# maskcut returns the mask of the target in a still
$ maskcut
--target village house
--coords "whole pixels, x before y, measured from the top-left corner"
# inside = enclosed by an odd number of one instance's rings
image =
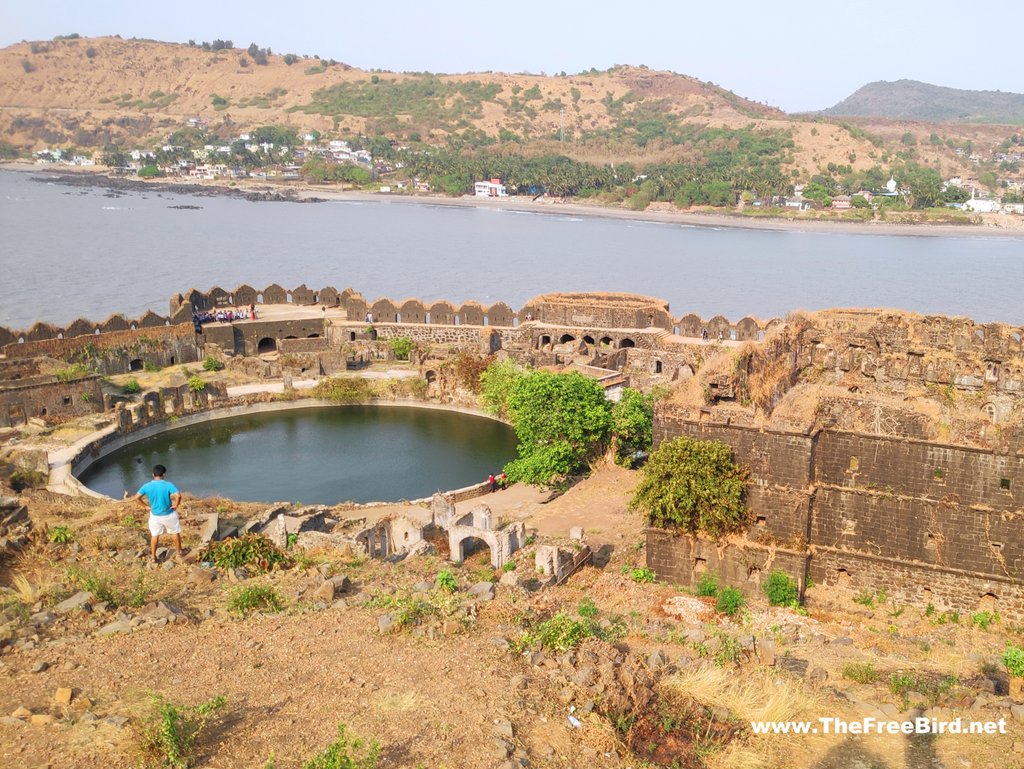
[[[489,181],[480,181],[475,183],[474,188],[474,196],[487,198],[496,197],[508,197],[505,185],[501,183],[500,179],[494,178]]]

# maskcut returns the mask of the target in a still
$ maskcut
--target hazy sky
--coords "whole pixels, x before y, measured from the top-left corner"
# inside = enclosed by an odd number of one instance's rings
[[[366,69],[445,72],[485,71],[569,73],[627,63],[674,71],[719,84],[744,97],[794,111],[827,108],[869,81],[908,78],[952,87],[1024,92],[1024,69],[1011,63],[1020,43],[1019,20],[991,7],[950,0],[883,2],[767,2],[755,0],[611,2],[444,0],[373,2],[250,2],[176,0],[170,3],[52,0],[0,0],[0,46],[75,32],[89,36],[116,34],[176,42],[229,39],[242,48],[254,41],[279,53],[315,54]]]

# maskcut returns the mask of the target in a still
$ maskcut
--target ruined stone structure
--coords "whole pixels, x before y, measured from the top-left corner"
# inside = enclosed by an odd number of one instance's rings
[[[103,410],[104,404],[99,375],[92,374],[86,375],[75,374],[73,379],[63,376],[61,370],[64,364],[59,361],[40,358],[0,363],[0,427],[17,427],[25,424],[31,418],[69,418]]]
[[[257,289],[247,286],[175,295],[167,317],[150,314],[133,322],[116,315],[99,325],[81,319],[61,330],[41,323],[26,332],[0,329],[0,345],[11,375],[0,389],[0,424],[10,423],[12,398],[24,399],[15,416],[31,417],[64,405],[80,406],[86,388],[99,388],[94,377],[68,383],[42,382],[37,394],[26,360],[45,354],[68,361],[85,359],[104,373],[191,362],[215,347],[235,365],[265,376],[327,375],[364,362],[355,355],[387,355],[388,341],[402,336],[421,344],[416,361],[428,385],[436,380],[445,357],[461,351],[477,354],[504,353],[526,364],[571,366],[615,387],[692,382],[702,394],[699,404],[661,406],[656,416],[656,442],[679,435],[722,440],[753,473],[747,496],[753,519],[748,534],[718,544],[653,530],[648,535],[648,562],[661,576],[689,584],[706,568],[753,592],[772,569],[782,569],[798,579],[867,589],[884,585],[898,600],[968,611],[991,606],[1007,617],[1024,618],[1024,540],[1017,527],[1024,474],[1024,433],[1014,420],[1024,387],[1024,329],[1002,324],[976,324],[967,319],[872,311],[828,311],[788,321],[672,315],[665,301],[633,295],[589,293],[539,295],[517,311],[505,304],[367,300],[351,289],[273,286]],[[121,430],[129,432],[177,413],[203,409],[221,395],[215,388],[199,395],[176,386],[115,408]],[[497,567],[523,538],[521,532],[495,531],[483,517],[439,522],[435,511],[433,524],[448,530],[452,558],[464,557],[468,539],[485,542]],[[936,387],[971,396],[986,417],[983,424],[954,421],[940,434],[936,421],[900,403]],[[191,323],[192,311],[252,305],[309,306],[287,317],[209,324],[196,336]],[[369,530],[361,549],[381,556],[415,544],[424,528],[416,521]],[[813,418],[799,419],[787,410],[787,394],[807,375],[828,393],[815,396]],[[774,364],[779,380],[759,396],[751,382]],[[726,366],[705,366],[738,342],[748,342]],[[70,395],[73,404],[43,404],[56,392]],[[895,404],[864,394],[868,386],[880,388]]]
[[[666,407],[656,417],[656,443],[682,435],[720,441],[732,447],[737,462],[751,469],[747,500],[753,519],[746,536],[721,544],[655,530],[648,533],[648,564],[663,578],[692,585],[704,570],[714,571],[730,583],[754,591],[772,569],[782,569],[803,585],[809,575],[818,584],[839,584],[867,590],[882,587],[899,602],[965,611],[998,610],[1003,616],[1024,618],[1024,534],[1020,526],[1024,488],[1024,456],[931,443],[919,440],[826,430],[805,434],[681,418]]]

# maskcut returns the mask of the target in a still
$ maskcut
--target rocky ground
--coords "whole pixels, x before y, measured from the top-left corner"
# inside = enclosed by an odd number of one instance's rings
[[[226,698],[193,748],[196,766],[298,768],[335,738],[338,724],[381,745],[380,767],[891,767],[1024,767],[1024,709],[1008,699],[1000,651],[1021,630],[1002,623],[895,605],[883,594],[855,595],[823,586],[810,588],[805,612],[753,602],[731,618],[716,611],[714,600],[646,579],[641,523],[625,506],[635,474],[609,466],[553,501],[514,489],[485,499],[502,517],[524,519],[538,538],[515,556],[515,568],[492,571],[482,554],[455,566],[431,555],[389,564],[338,551],[291,552],[295,565],[269,572],[203,566],[198,539],[201,513],[219,509],[244,518],[263,508],[215,499],[186,501],[187,558],[146,565],[143,525],[137,508],[114,502],[67,498],[36,490],[23,494],[33,526],[28,543],[0,569],[0,767],[125,767],[146,765],[145,734],[154,723],[153,694],[181,706]],[[938,719],[1006,720],[1007,735],[926,738],[754,735],[749,721],[833,717],[896,719],[922,713]],[[541,542],[564,541],[569,527],[582,524],[598,557],[561,586],[539,586],[532,551]],[[272,588],[282,603],[282,611],[230,612],[231,598],[251,588]],[[562,611],[565,634],[544,633]],[[438,575],[448,568],[457,587],[450,593]],[[579,642],[566,652],[553,642],[565,638]]]

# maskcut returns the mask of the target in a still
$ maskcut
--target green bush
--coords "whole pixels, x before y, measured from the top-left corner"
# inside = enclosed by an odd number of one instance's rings
[[[577,613],[582,617],[587,619],[591,619],[597,616],[598,612],[598,608],[592,598],[586,596],[579,604]]]
[[[642,471],[642,476],[630,502],[631,509],[643,511],[648,525],[662,528],[679,529],[693,533],[701,532],[713,538],[746,526],[750,517],[744,501],[745,487],[750,473],[734,464],[730,447],[716,441],[699,441],[684,436],[663,443],[653,453]]]
[[[397,360],[409,360],[411,353],[415,346],[412,340],[404,337],[401,337],[390,340],[390,346]]]
[[[436,579],[436,583],[439,589],[443,590],[450,593],[454,593],[457,589],[457,582],[453,573],[449,570],[445,569],[440,571],[437,575]]]
[[[68,544],[75,541],[74,533],[66,526],[55,526],[49,530],[48,538],[51,543],[58,544]]]
[[[876,670],[872,662],[864,662],[860,663],[848,663],[843,666],[841,673],[844,678],[863,684],[868,684],[873,683],[878,680],[880,674]]]
[[[701,576],[697,583],[696,590],[698,596],[711,597],[717,596],[719,587],[717,576],[709,572],[705,572]]]
[[[75,363],[66,368],[58,370],[55,374],[58,382],[62,383],[66,383],[86,377],[93,373],[87,366],[81,363]]]
[[[208,385],[199,375],[192,375],[187,379],[187,384],[190,391],[196,393],[204,391]]]
[[[376,741],[372,741],[368,744],[360,738],[350,738],[347,733],[345,723],[338,723],[338,738],[328,746],[325,750],[303,763],[302,769],[374,769],[378,763],[381,751],[380,745]]]
[[[630,570],[630,576],[633,581],[639,583],[651,583],[656,582],[656,575],[654,571],[648,568],[634,568]]]
[[[343,403],[354,403],[367,401],[374,396],[369,382],[365,379],[353,377],[336,377],[323,380],[314,388],[313,393],[316,397]]]
[[[799,604],[799,592],[796,582],[788,575],[781,571],[776,570],[771,572],[768,580],[763,586],[763,590],[772,606],[793,606]]]
[[[282,611],[284,607],[283,600],[273,587],[260,585],[246,585],[236,587],[229,596],[228,603],[228,610],[243,617],[255,611],[276,612]]]
[[[501,361],[492,361],[483,373],[479,374],[480,392],[481,401],[488,412],[502,416],[507,415],[507,405],[509,397],[515,384],[525,373],[522,368],[509,358]]]
[[[224,367],[224,363],[211,355],[209,355],[204,358],[203,365],[204,370],[212,372],[216,372],[222,370]]]
[[[1002,656],[1002,660],[1010,675],[1016,677],[1024,677],[1024,649],[1011,644],[1008,644]]]
[[[142,388],[139,382],[135,378],[131,378],[126,381],[122,387],[122,394],[137,394],[142,392]]]
[[[195,706],[181,706],[173,704],[159,695],[153,695],[153,712],[142,728],[142,741],[143,751],[157,765],[166,769],[186,769],[194,765],[194,744],[209,724],[214,714],[226,704],[226,698],[222,695]]]
[[[612,408],[612,430],[614,438],[615,460],[618,465],[632,468],[636,463],[636,454],[650,451],[652,444],[653,413],[655,397],[631,388],[625,388],[620,399]]]
[[[286,567],[290,565],[290,558],[265,535],[249,533],[242,536],[218,542],[212,542],[202,554],[201,559],[205,561],[211,561],[219,568],[226,569],[247,566],[254,567],[266,572],[276,567]]]
[[[970,616],[971,623],[983,631],[987,631],[991,625],[1000,622],[1000,617],[998,613],[985,611],[981,611]]]
[[[560,611],[550,619],[538,624],[534,632],[537,640],[548,650],[558,652],[564,652],[573,648],[586,638],[595,634],[592,625],[588,622],[573,620],[566,612]]]
[[[905,697],[908,692],[913,691],[926,692],[929,688],[928,682],[916,673],[896,672],[890,674],[889,683],[889,687],[892,694],[901,697]]]
[[[743,607],[745,602],[742,593],[737,589],[729,586],[720,588],[718,593],[716,605],[716,610],[728,616],[735,616],[738,611]]]

